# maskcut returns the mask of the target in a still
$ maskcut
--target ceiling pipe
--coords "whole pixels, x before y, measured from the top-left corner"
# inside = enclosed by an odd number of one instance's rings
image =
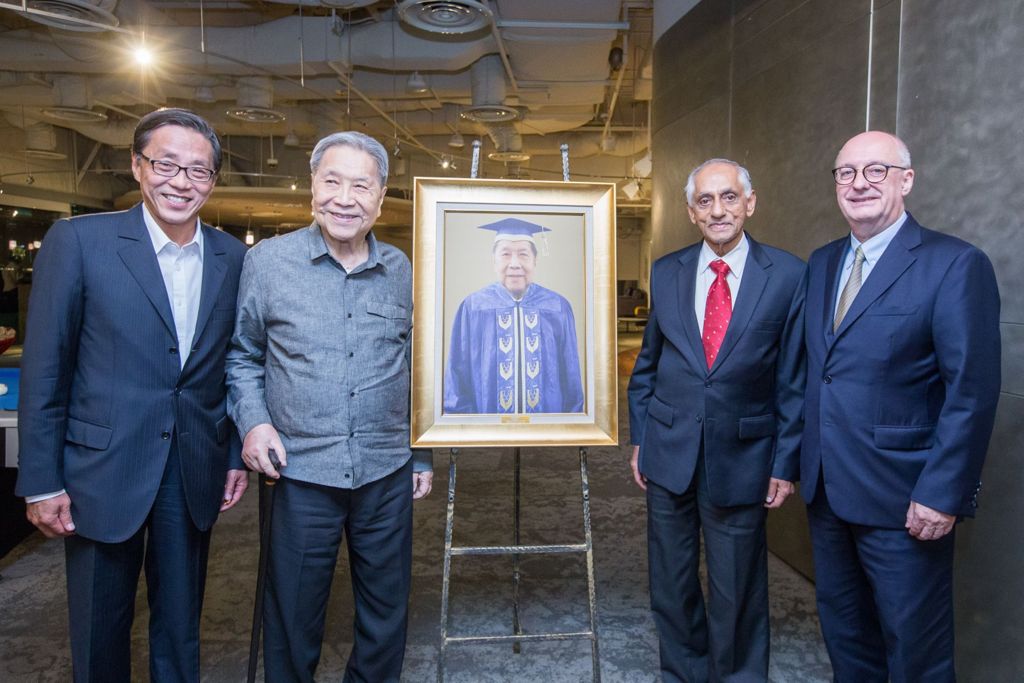
[[[519,93],[519,87],[508,57],[508,51],[504,42],[494,9],[490,7],[491,3],[484,1],[490,12],[491,28],[491,32],[498,46],[498,53],[512,89],[514,93]]]
[[[331,62],[327,65],[334,70],[341,82],[396,130],[402,132],[406,142],[426,152],[440,162],[441,155],[419,142],[414,134],[401,125],[375,102],[353,85],[352,80],[340,65]]]

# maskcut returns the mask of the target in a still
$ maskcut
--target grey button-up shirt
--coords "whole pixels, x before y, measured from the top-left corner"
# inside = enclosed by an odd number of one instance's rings
[[[411,265],[403,252],[368,235],[369,259],[348,273],[331,255],[316,223],[304,229],[260,242],[247,253],[241,276],[235,332],[227,358],[228,411],[243,438],[253,427],[266,422],[276,427],[287,453],[288,465],[281,474],[293,479],[341,488],[355,488],[386,476],[404,465],[411,456],[409,425],[409,358],[412,303]],[[415,471],[430,470],[430,451],[416,451]]]

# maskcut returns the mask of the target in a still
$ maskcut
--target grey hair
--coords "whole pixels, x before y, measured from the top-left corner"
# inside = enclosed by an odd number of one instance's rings
[[[712,164],[726,164],[734,166],[737,169],[739,178],[745,197],[750,197],[753,191],[752,183],[750,175],[746,168],[734,161],[722,158],[713,158],[705,161],[692,170],[688,177],[685,187],[685,192],[688,204],[692,205],[694,197],[695,187],[695,178],[703,169]]]
[[[317,173],[324,154],[331,148],[337,146],[345,146],[366,152],[373,158],[377,166],[380,184],[382,188],[386,186],[389,171],[388,154],[383,145],[375,139],[362,133],[354,131],[345,131],[331,134],[321,139],[315,146],[310,158],[310,168],[313,175]]]
[[[892,136],[896,143],[898,157],[899,157],[900,164],[908,168],[912,167],[911,155],[908,146],[898,137]]]

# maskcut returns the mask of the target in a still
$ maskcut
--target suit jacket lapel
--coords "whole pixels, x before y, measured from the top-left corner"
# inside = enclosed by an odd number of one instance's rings
[[[118,254],[139,285],[141,289],[172,336],[176,339],[176,333],[165,284],[161,273],[152,241],[146,228],[140,204],[125,214],[119,229],[119,241]]]
[[[837,295],[837,289],[840,269],[849,244],[849,236],[845,238],[834,242],[827,257],[825,279],[824,285],[825,289],[822,309],[821,332],[828,346],[833,339],[832,332]]]
[[[217,300],[223,283],[226,271],[226,265],[224,259],[225,252],[212,228],[203,223],[204,241],[201,295],[199,308],[197,316],[193,345],[200,337],[204,329]]]
[[[677,272],[678,282],[677,292],[678,296],[679,318],[682,322],[683,329],[691,350],[691,361],[702,371],[707,372],[703,346],[694,308],[694,302],[696,282],[696,270],[700,248],[700,243],[686,250],[679,257],[680,267]]]
[[[920,227],[909,217],[885,250],[878,262],[873,268],[853,302],[836,333],[838,339],[865,311],[882,294],[917,260],[909,250],[920,244]]]
[[[771,265],[771,261],[757,243],[747,235],[749,250],[744,267],[741,286],[734,305],[730,321],[714,364],[710,370],[711,374],[720,366],[733,349],[746,328],[767,285],[769,278],[768,269]]]

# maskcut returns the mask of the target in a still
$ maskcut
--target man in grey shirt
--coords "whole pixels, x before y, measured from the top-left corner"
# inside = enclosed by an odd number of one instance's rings
[[[409,450],[409,356],[412,301],[411,264],[397,248],[377,241],[370,230],[381,213],[388,170],[387,152],[376,140],[355,131],[328,135],[317,144],[311,156],[313,225],[261,243],[247,253],[239,287],[237,324],[228,357],[228,410],[244,439],[242,453],[246,466],[279,480],[274,504],[264,641],[266,682],[313,681],[322,646],[327,602],[342,535],[347,540],[355,606],[355,635],[344,681],[399,681],[404,653],[411,566],[412,500],[428,495],[432,481],[430,453]],[[272,465],[267,451],[275,451],[281,463],[280,475]]]

